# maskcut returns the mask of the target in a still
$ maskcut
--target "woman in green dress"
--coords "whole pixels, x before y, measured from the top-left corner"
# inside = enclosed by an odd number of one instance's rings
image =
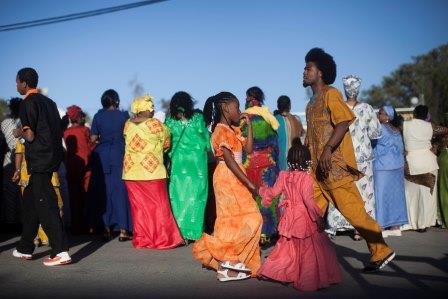
[[[193,101],[191,97],[188,93],[182,91],[176,93],[172,98],[170,104],[170,112],[168,117],[165,122],[166,126],[170,129],[172,138],[171,148],[168,154],[171,161],[171,168],[169,176],[169,193],[172,210],[177,223],[186,244],[190,241],[199,239],[203,233],[204,221],[204,213],[206,205],[208,193],[208,183],[207,152],[210,148],[210,138],[201,112],[193,109]]]
[[[439,165],[439,182],[438,180],[439,188],[439,202],[443,225],[448,228],[448,148],[446,145],[448,145],[448,141],[445,144],[445,148],[443,148],[440,155],[438,159]]]
[[[433,126],[434,132],[437,136],[439,141],[438,144],[439,153],[438,158],[438,163],[439,167],[438,174],[438,187],[439,207],[442,224],[446,229],[448,226],[448,119],[446,119],[445,124],[446,127]]]

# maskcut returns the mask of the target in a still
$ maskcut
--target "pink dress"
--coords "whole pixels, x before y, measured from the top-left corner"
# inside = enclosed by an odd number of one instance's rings
[[[263,206],[269,206],[274,198],[282,192],[285,197],[279,206],[284,208],[278,227],[280,238],[271,253],[258,271],[258,276],[284,282],[292,282],[295,288],[302,291],[313,291],[342,281],[341,273],[333,245],[324,231],[319,232],[315,221],[323,216],[322,212],[317,206],[313,198],[313,177],[305,171],[281,171],[274,187],[261,187],[260,191]]]

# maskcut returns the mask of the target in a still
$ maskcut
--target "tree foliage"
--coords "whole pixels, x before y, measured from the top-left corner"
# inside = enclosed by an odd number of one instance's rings
[[[442,122],[447,115],[448,111],[448,44],[444,44],[426,54],[414,57],[412,63],[404,64],[389,75],[385,77],[380,85],[374,85],[369,89],[363,92],[362,99],[377,108],[385,104],[389,104],[398,107],[411,107],[411,98],[416,97],[419,99],[419,104],[424,104],[428,106],[434,122]]]

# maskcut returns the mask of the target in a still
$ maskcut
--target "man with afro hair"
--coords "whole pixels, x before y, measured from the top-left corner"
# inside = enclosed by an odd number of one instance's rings
[[[336,88],[329,86],[336,80],[336,66],[333,57],[320,48],[313,48],[307,54],[305,58],[306,65],[303,74],[303,87],[311,87],[313,95],[306,108],[307,130],[306,143],[310,150],[312,159],[312,172],[315,178],[314,195],[317,204],[322,210],[324,214],[329,202],[332,202],[341,213],[353,226],[366,241],[371,254],[370,263],[363,269],[367,272],[373,272],[381,269],[396,256],[394,251],[387,246],[383,238],[380,226],[366,212],[362,198],[354,182],[364,176],[357,168],[351,137],[348,129],[350,124],[356,118],[344,102],[341,94]]]

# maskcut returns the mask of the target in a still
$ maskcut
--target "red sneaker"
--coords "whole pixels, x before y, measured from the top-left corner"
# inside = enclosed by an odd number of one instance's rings
[[[62,252],[58,254],[53,258],[46,258],[43,262],[44,265],[47,266],[54,266],[63,265],[71,263],[71,259],[68,253],[69,252]]]

